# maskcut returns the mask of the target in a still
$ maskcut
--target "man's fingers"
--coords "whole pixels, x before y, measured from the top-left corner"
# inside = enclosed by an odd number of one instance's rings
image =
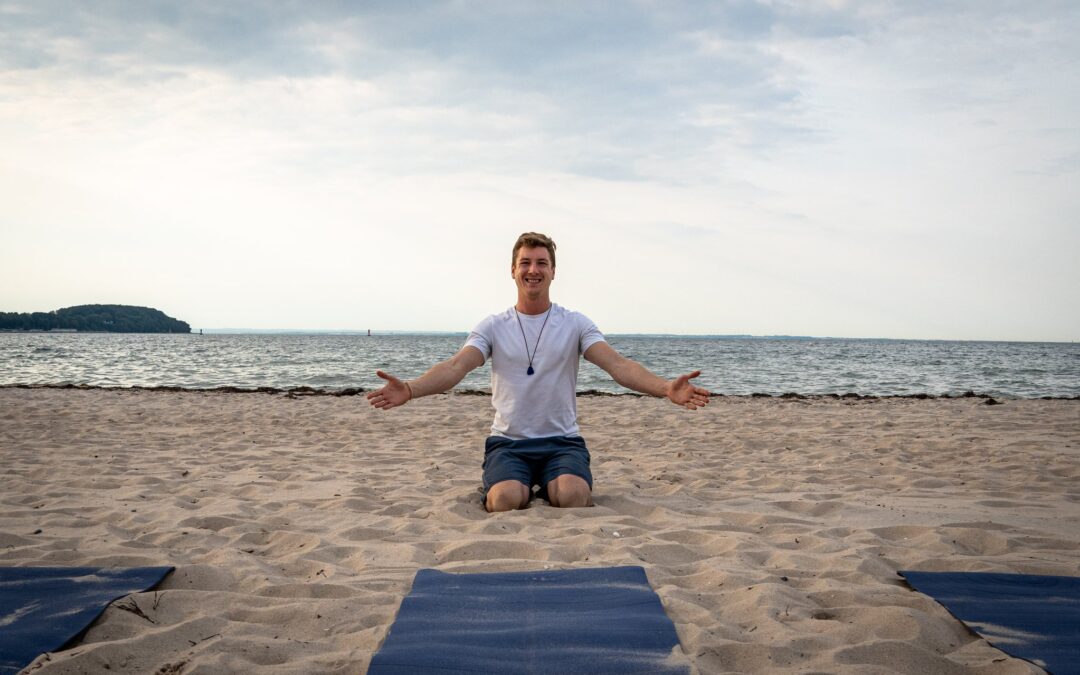
[[[708,404],[709,400],[707,395],[696,395],[688,398],[688,399],[683,406],[690,410],[695,410]]]
[[[691,373],[681,375],[677,378],[675,382],[675,386],[680,387],[684,386],[689,384],[689,380],[700,376],[701,372],[702,371],[698,370]]]
[[[370,400],[376,399],[377,397],[381,397],[385,396],[386,390],[388,387],[384,386],[378,389],[367,393],[365,396]]]
[[[376,375],[380,378],[387,381],[388,384],[372,392],[365,395],[373,407],[380,409],[385,409],[394,407],[398,404],[393,403],[387,396],[387,389],[394,386],[401,387],[405,385],[395,376],[380,370],[376,370]]]

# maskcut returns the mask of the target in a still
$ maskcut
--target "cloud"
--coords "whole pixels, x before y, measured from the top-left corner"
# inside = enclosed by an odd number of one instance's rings
[[[754,42],[787,22],[816,34],[835,34],[757,3],[662,5],[647,3],[612,6],[567,4],[553,11],[543,3],[428,3],[420,8],[392,3],[365,5],[358,9],[339,3],[267,5],[260,3],[106,3],[74,8],[62,3],[9,4],[0,40],[9,45],[0,55],[7,70],[36,70],[35,77],[104,79],[149,88],[156,81],[216,74],[234,80],[240,90],[262,80],[363,82],[385,94],[381,110],[394,117],[396,128],[426,148],[419,161],[479,150],[470,160],[491,170],[510,171],[521,166],[616,179],[664,178],[657,169],[696,156],[707,162],[718,148],[737,147],[744,151],[814,138],[802,122],[788,123],[788,111],[798,107],[799,92],[782,73],[785,64]],[[512,137],[487,124],[492,117],[509,122]],[[360,107],[356,126],[369,122],[378,112]],[[431,138],[432,132],[456,139],[453,144]],[[523,149],[510,138],[534,137]],[[723,124],[713,123],[719,111],[726,113]]]
[[[1080,9],[1075,3],[782,1],[577,3],[401,2],[220,3],[0,1],[0,269],[0,287],[14,288],[15,250],[50,253],[48,241],[67,241],[64,263],[76,267],[87,250],[134,275],[131,259],[170,256],[153,274],[180,297],[195,276],[253,296],[230,306],[274,307],[244,281],[268,268],[292,270],[308,284],[304,293],[278,278],[266,283],[283,297],[331,298],[327,316],[341,306],[358,259],[371,274],[393,274],[389,257],[416,255],[417,241],[433,244],[424,268],[469,286],[469,312],[489,302],[484,265],[462,272],[445,259],[504,253],[493,241],[527,229],[552,229],[574,250],[604,251],[616,240],[633,270],[680,265],[689,251],[724,288],[739,288],[731,332],[858,333],[859,320],[922,313],[941,326],[963,320],[952,307],[934,308],[934,290],[966,275],[987,276],[988,264],[1008,272],[990,276],[974,307],[995,308],[994,295],[1075,298],[1080,282],[1064,257],[1080,204],[1067,182],[1076,172]],[[716,285],[690,289],[666,277],[604,278],[600,267],[581,277],[582,298],[611,307],[611,323],[637,331],[635,305],[651,297],[674,330],[728,330],[700,308],[716,302]],[[356,308],[388,313],[425,299],[418,280],[402,286],[393,301],[365,297]],[[869,311],[872,288],[884,289],[879,308]],[[309,317],[324,300],[297,301]],[[855,280],[859,291],[835,290]]]

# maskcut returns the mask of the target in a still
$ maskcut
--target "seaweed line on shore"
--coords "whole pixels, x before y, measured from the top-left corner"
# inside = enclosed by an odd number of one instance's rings
[[[204,388],[165,385],[149,386],[113,386],[65,383],[59,384],[36,384],[15,383],[0,385],[0,389],[50,389],[167,392],[256,394],[284,395],[289,398],[312,396],[327,396],[342,397],[359,395],[368,391],[359,387],[332,390],[301,386],[291,388],[223,386]],[[854,393],[802,394],[792,392],[775,395],[767,393],[735,394],[709,393],[714,398],[755,399],[763,398],[786,400],[851,400],[870,401],[896,399],[930,400],[975,398],[984,399],[987,405],[1002,404],[990,395],[968,391],[957,395],[924,393],[879,395]],[[641,398],[645,395],[634,392],[609,392],[593,389],[576,392],[578,397],[630,397]],[[448,392],[453,395],[474,396],[491,396],[491,391],[476,389],[455,389]],[[1031,398],[1018,398],[1015,400],[1080,400],[1080,396],[1043,396]]]

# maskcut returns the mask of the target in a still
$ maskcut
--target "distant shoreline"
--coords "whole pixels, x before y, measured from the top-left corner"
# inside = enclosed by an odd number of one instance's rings
[[[112,386],[64,383],[60,384],[36,384],[10,383],[0,385],[0,389],[46,389],[99,391],[128,391],[233,394],[280,394],[290,398],[309,396],[323,396],[340,397],[361,395],[370,390],[361,387],[337,389],[325,389],[302,386],[289,388],[224,386],[201,388],[164,385],[154,386]],[[739,394],[728,394],[713,392],[709,395],[718,398],[743,399],[766,399],[811,401],[830,400],[867,401],[904,399],[923,400],[952,400],[974,398],[983,399],[989,405],[999,404],[998,398],[1009,400],[1037,400],[1058,401],[1080,400],[1080,396],[998,397],[969,391],[959,395],[922,393],[879,395],[853,393],[802,394],[795,392],[777,394],[761,393]],[[577,397],[619,397],[642,398],[647,396],[634,392],[607,392],[594,389],[576,391]],[[445,394],[464,396],[491,396],[490,390],[478,389],[452,389]]]
[[[111,333],[191,333],[190,324],[169,316],[156,308],[118,304],[88,304],[67,307],[45,312],[0,312],[0,330],[18,332],[68,333],[81,331]]]

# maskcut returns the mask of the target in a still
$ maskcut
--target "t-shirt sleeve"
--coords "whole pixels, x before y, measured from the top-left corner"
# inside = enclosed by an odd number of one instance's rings
[[[592,321],[584,315],[578,314],[577,316],[579,324],[579,354],[584,354],[590,347],[599,342],[606,342],[606,338]]]
[[[488,317],[480,322],[469,335],[463,346],[471,346],[479,350],[484,357],[485,361],[491,357],[493,341],[493,322],[492,317]]]

